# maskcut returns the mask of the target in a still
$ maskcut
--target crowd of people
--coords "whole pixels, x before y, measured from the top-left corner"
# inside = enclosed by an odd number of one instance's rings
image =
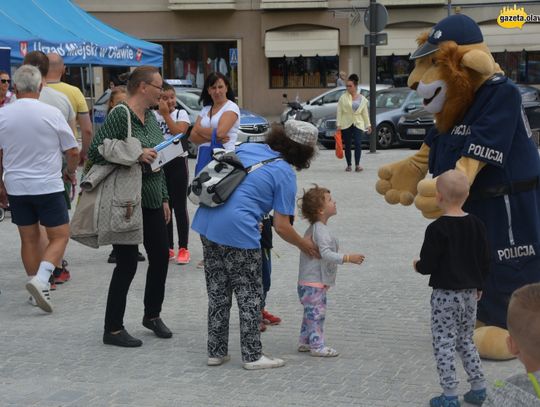
[[[317,129],[310,123],[293,120],[273,125],[264,143],[235,144],[241,116],[227,77],[217,72],[207,76],[201,96],[203,107],[195,123],[177,106],[174,88],[164,82],[157,67],[141,66],[130,72],[126,87],[116,86],[112,92],[106,121],[93,138],[86,103],[81,103],[79,91],[61,81],[63,66],[60,55],[30,52],[13,76],[14,96],[10,92],[11,79],[7,72],[0,72],[0,205],[9,206],[20,236],[22,262],[29,279],[26,285],[32,304],[49,313],[54,311],[50,293],[53,284],[69,280],[64,254],[69,238],[69,207],[78,165],[83,165],[82,178],[101,166],[125,166],[134,169],[125,181],[129,185],[137,185],[132,202],[113,201],[114,218],[106,239],[112,245],[113,269],[105,308],[103,344],[124,347],[140,347],[143,341],[130,335],[123,323],[127,295],[142,255],[138,244],[143,244],[148,259],[142,325],[164,340],[174,335],[160,316],[164,301],[169,261],[187,265],[191,260],[188,244],[189,227],[200,235],[208,302],[207,366],[218,366],[230,360],[228,349],[230,313],[234,293],[238,304],[240,320],[240,344],[243,367],[249,370],[283,367],[285,360],[264,355],[260,338],[266,324],[279,324],[280,318],[264,309],[271,282],[272,230],[299,251],[298,298],[303,307],[297,350],[315,357],[336,357],[340,353],[324,341],[327,291],[335,284],[338,265],[345,263],[362,264],[365,258],[361,253],[342,253],[328,222],[338,211],[330,189],[315,184],[297,201],[296,171],[308,170],[316,154]],[[509,400],[524,400],[532,405],[540,396],[540,284],[527,285],[513,293],[508,312],[509,348],[523,363],[528,374],[510,378],[494,389],[489,390],[472,337],[476,318],[476,307],[490,263],[485,227],[480,220],[461,209],[469,193],[468,179],[458,171],[449,170],[437,178],[437,203],[445,214],[428,226],[418,260],[412,265],[419,274],[430,275],[429,285],[433,288],[431,318],[434,353],[443,393],[429,401],[432,407],[459,407],[455,355],[460,355],[472,389],[463,398],[472,405],[511,405]],[[203,151],[216,146],[234,152],[245,168],[265,162],[248,175],[224,204],[214,208],[199,206],[190,225],[187,208],[187,196],[190,177],[186,155],[179,156],[156,171],[143,170],[145,164],[152,164],[158,155],[154,147],[177,134],[187,134],[193,124],[189,139],[199,146],[196,174],[209,162]],[[348,171],[352,171],[351,144],[355,142],[355,170],[361,172],[359,134],[371,131],[365,99],[357,93],[358,77],[353,74],[346,81],[347,90],[338,103],[338,125],[345,137]],[[310,227],[302,234],[293,226],[297,205]],[[82,147],[76,142],[76,121],[81,131]],[[173,218],[176,223],[177,243],[174,239]]]

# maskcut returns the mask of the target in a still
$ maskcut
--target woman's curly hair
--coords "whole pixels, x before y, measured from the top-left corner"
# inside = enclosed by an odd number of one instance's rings
[[[298,171],[309,168],[311,161],[314,157],[316,151],[315,146],[306,145],[298,143],[290,139],[286,134],[284,130],[284,126],[280,124],[274,123],[271,128],[270,132],[266,138],[266,142],[272,150],[279,152],[285,161],[294,166]]]

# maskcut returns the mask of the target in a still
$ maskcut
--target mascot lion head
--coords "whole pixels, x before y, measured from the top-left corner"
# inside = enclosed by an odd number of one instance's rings
[[[428,33],[422,33],[417,40],[419,47],[411,56],[411,60],[415,60],[415,67],[408,78],[408,86],[417,91],[420,96],[424,98],[424,106],[427,111],[435,115],[437,129],[441,132],[448,132],[457,122],[461,120],[473,101],[475,92],[485,81],[496,73],[503,72],[493,58],[487,46],[483,41],[483,37],[479,27],[472,19],[464,15],[456,14],[443,19]]]

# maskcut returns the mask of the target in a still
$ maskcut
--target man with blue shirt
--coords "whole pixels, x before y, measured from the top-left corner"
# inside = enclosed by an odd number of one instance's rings
[[[309,123],[290,120],[284,126],[276,125],[267,138],[267,144],[243,144],[235,151],[245,167],[273,158],[279,158],[249,173],[224,205],[214,208],[198,207],[191,228],[201,235],[204,253],[204,266],[208,295],[208,366],[217,366],[228,360],[228,336],[230,309],[232,302],[232,292],[236,294],[240,317],[241,349],[244,368],[249,370],[279,367],[284,365],[284,360],[263,356],[260,339],[261,305],[262,284],[260,238],[259,224],[265,214],[274,211],[274,228],[283,239],[311,256],[319,256],[316,247],[311,240],[298,234],[290,223],[289,216],[294,215],[296,200],[296,175],[291,165],[299,170],[308,168],[315,152],[317,129]]]

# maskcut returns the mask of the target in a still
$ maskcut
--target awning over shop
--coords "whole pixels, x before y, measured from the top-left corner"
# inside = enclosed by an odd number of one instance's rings
[[[515,51],[521,51],[524,49],[530,51],[540,51],[540,24],[526,23],[522,29],[505,29],[496,24],[480,25],[485,41],[492,52]],[[430,31],[429,27],[424,29],[420,28],[388,28],[384,30],[388,35],[388,45],[382,46],[377,46],[377,56],[402,55],[407,55],[413,52],[417,48],[416,39],[422,31]]]
[[[335,56],[339,54],[339,31],[336,29],[315,29],[317,30],[293,31],[268,31],[265,35],[265,55],[267,58],[288,57],[295,57],[302,56],[306,57],[319,56]]]
[[[127,66],[150,65],[162,67],[163,51],[161,46],[129,36],[105,24],[87,13],[69,0],[2,0],[0,11],[0,46],[10,47],[12,63],[21,63],[27,52],[40,50],[46,53],[55,52],[62,56],[66,64],[82,65]]]
[[[517,51],[527,50],[528,51],[540,51],[540,24],[534,23],[525,23],[521,29],[514,28],[510,29],[503,28],[496,24],[484,25],[479,25],[484,36],[484,40],[487,44],[492,52]]]

